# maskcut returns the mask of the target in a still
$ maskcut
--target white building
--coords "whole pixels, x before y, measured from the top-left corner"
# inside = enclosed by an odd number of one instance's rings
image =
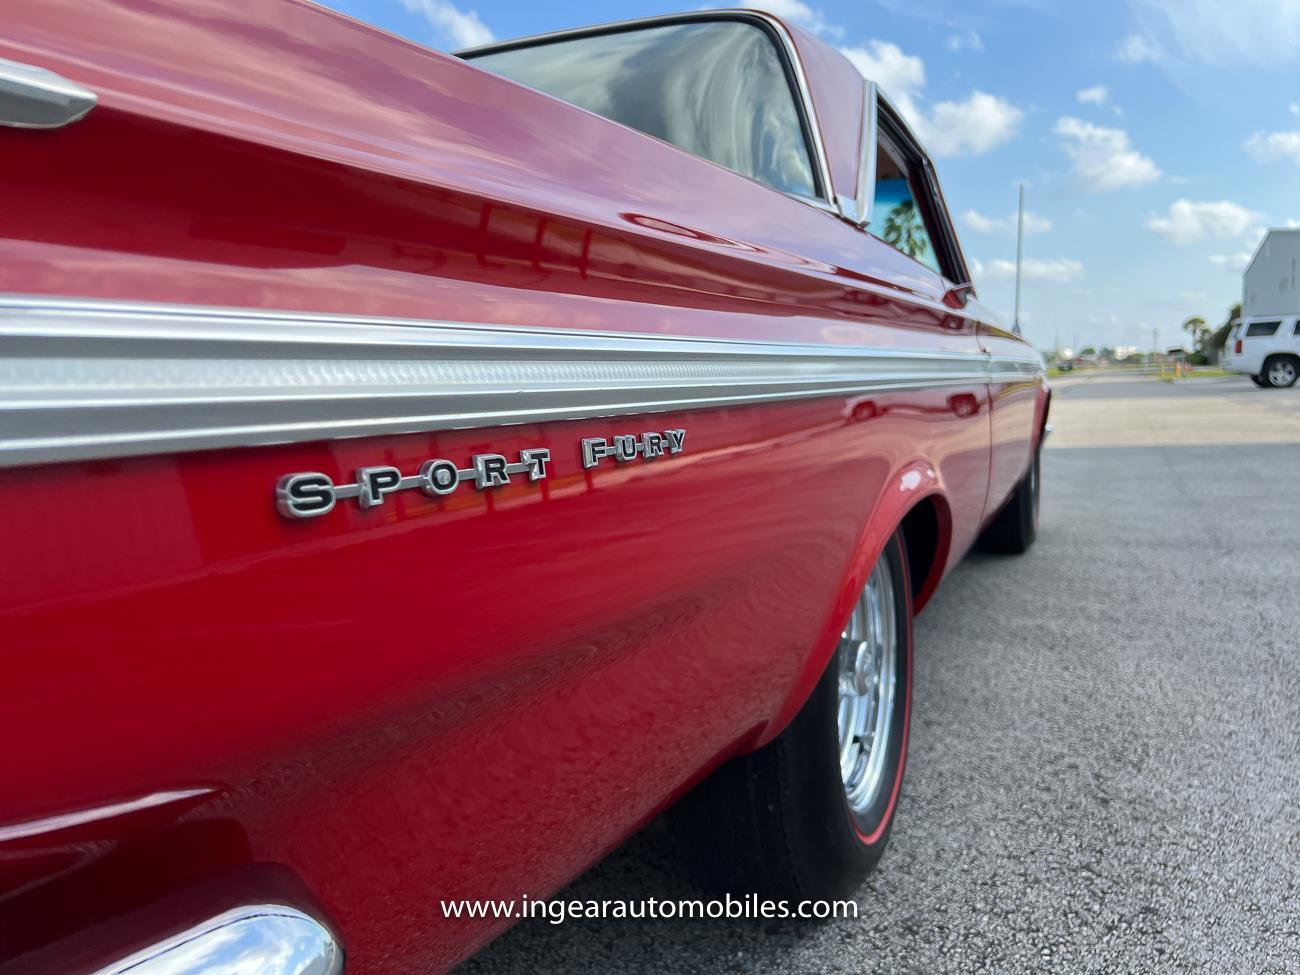
[[[1260,316],[1287,316],[1300,314],[1300,289],[1298,285],[1298,266],[1300,262],[1300,229],[1269,229],[1243,273],[1243,318]]]

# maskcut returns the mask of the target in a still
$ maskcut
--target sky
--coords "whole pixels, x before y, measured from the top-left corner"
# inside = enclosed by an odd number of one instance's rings
[[[1186,338],[1180,323],[1194,314],[1217,326],[1241,294],[1241,271],[1268,227],[1300,225],[1300,0],[1116,0],[1087,4],[1072,0],[762,0],[753,4],[800,24],[838,47],[899,106],[934,159],[980,296],[1007,324],[1013,317],[1017,185],[1024,182],[1027,208],[1021,320],[1026,337],[1041,349],[1094,345],[1177,346]],[[563,28],[697,8],[699,1],[610,0],[600,5],[559,0],[324,0],[326,5],[433,48],[446,50]]]

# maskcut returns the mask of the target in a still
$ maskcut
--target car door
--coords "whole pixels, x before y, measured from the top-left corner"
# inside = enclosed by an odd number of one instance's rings
[[[1042,384],[1037,355],[1021,338],[991,321],[984,321],[979,328],[981,345],[989,355],[991,371],[990,378],[991,457],[987,515],[992,516],[1003,506],[1027,471],[1037,442],[1037,423],[1039,395]]]
[[[871,84],[867,84],[869,104],[874,102],[875,111],[869,114],[874,158],[866,161],[865,179],[873,188],[869,198],[860,204],[867,233],[908,257],[910,274],[919,292],[927,296],[938,310],[927,325],[927,330],[946,337],[965,350],[983,351],[978,335],[981,324],[966,302],[971,290],[965,262],[932,165],[900,115]],[[957,527],[952,544],[952,559],[960,558],[974,538],[985,509],[990,469],[990,406],[988,385],[982,377],[961,388],[949,389],[936,408],[962,421],[952,427],[963,430],[960,442],[954,443],[940,461]]]

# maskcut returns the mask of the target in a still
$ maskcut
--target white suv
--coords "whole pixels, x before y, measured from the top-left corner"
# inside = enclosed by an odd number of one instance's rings
[[[1263,387],[1288,387],[1294,385],[1300,375],[1300,318],[1281,318],[1275,317],[1244,318],[1231,332],[1225,345],[1221,365],[1226,371],[1248,375],[1256,385]]]

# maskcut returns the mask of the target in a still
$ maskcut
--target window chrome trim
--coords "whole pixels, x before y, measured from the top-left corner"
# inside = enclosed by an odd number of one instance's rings
[[[345,953],[327,926],[299,910],[281,905],[249,905],[233,908],[95,971],[94,975],[247,975],[250,971],[263,975],[342,975]]]
[[[817,203],[798,194],[784,193],[791,198],[842,215],[842,211],[834,195],[828,156],[810,88],[798,50],[789,32],[779,19],[761,10],[721,10],[709,9],[624,20],[521,37],[454,51],[453,55],[471,62],[477,56],[560,41],[647,28],[703,21],[731,21],[752,23],[767,31],[775,42],[793,83],[792,91],[800,116],[806,127],[806,136],[812,156],[811,162],[821,195]],[[752,180],[776,192],[782,191],[758,180]],[[704,159],[679,147],[674,147],[696,158]],[[728,169],[740,178],[753,179]]]
[[[862,128],[862,145],[859,166],[857,188],[857,225],[863,229],[870,226],[873,217],[877,163],[878,107],[878,89],[875,82],[864,79],[864,104]]]
[[[37,463],[666,412],[987,382],[996,375],[1041,376],[1044,364],[1036,354],[991,358],[982,353],[754,341],[176,305],[0,296],[0,467]]]
[[[86,115],[97,104],[97,95],[92,91],[42,67],[0,58],[0,126],[36,129],[57,129],[76,121]]]

